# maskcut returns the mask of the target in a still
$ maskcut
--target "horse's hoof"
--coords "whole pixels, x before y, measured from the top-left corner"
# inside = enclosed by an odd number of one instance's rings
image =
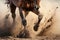
[[[34,29],[35,31],[39,31],[38,30],[39,25],[37,24],[35,24]]]
[[[25,19],[23,21],[22,19],[22,23],[25,27],[27,23]]]

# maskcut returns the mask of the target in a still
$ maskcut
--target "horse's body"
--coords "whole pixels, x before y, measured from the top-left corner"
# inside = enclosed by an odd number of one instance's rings
[[[23,12],[21,11],[24,11],[26,13],[25,16],[28,14],[28,11],[31,11],[38,15],[38,19],[39,18],[37,25],[38,24],[40,20],[39,16],[40,17],[38,9],[39,8],[39,4],[40,0],[7,0],[10,5],[10,7],[12,15],[13,21],[15,21],[15,16],[16,18],[15,11],[17,6],[19,9],[20,14],[22,21],[22,23],[25,27],[27,23],[25,17],[23,16]]]

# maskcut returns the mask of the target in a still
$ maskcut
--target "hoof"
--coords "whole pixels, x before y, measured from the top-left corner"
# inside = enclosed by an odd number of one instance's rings
[[[22,23],[25,27],[27,23],[25,19],[23,21],[22,19]]]
[[[39,31],[38,30],[39,25],[37,24],[35,24],[34,29],[35,31]]]

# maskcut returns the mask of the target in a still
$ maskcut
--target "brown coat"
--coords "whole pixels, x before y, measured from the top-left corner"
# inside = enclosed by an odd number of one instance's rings
[[[36,1],[36,3],[39,7],[40,0],[8,0],[9,3],[13,3],[14,5],[18,7],[23,6],[28,7],[30,4],[30,7],[33,7]],[[34,3],[34,1],[35,1],[35,2]]]

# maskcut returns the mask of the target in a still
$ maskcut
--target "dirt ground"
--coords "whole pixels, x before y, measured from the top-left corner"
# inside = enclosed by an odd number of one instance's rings
[[[40,40],[41,39],[41,40],[59,40],[60,39],[60,36],[56,36],[56,35],[60,35],[60,32],[59,32],[60,31],[60,0],[41,0],[40,6],[41,5],[41,8],[39,10],[41,12],[41,14],[43,14],[43,15],[48,15],[49,11],[53,11],[55,8],[58,7],[58,9],[56,9],[56,11],[54,11],[55,12],[55,15],[53,16],[53,22],[50,28],[47,29],[47,30],[43,33],[43,36],[40,37],[40,36],[34,39],[27,38],[27,39],[21,39],[21,40],[28,40],[29,39],[29,40]],[[14,24],[11,15],[9,7],[7,7],[7,4],[4,4],[5,3],[5,0],[0,0],[0,30],[2,30],[3,32],[0,31],[1,34],[0,35],[4,35],[3,33],[5,32],[11,31],[12,36],[15,35],[19,34],[20,32],[18,32],[23,30],[23,26],[21,22],[21,19],[19,15],[18,7],[16,11],[16,22]],[[36,23],[38,19],[37,20],[38,16],[36,14],[33,13],[29,13],[28,16],[26,18],[27,19],[27,23],[28,23],[27,26],[28,29],[31,29],[31,28],[28,28],[28,27],[31,27],[34,26],[34,23]],[[7,40],[20,40],[19,38],[10,38],[10,39],[7,38]],[[31,35],[34,37],[34,34]],[[10,29],[10,28],[14,28],[14,29]],[[48,35],[49,37],[47,37]],[[33,32],[30,32],[33,33]],[[7,18],[7,17],[9,17]],[[10,30],[9,30],[10,29]],[[12,31],[11,30],[12,30]],[[4,39],[5,40],[5,39]]]

